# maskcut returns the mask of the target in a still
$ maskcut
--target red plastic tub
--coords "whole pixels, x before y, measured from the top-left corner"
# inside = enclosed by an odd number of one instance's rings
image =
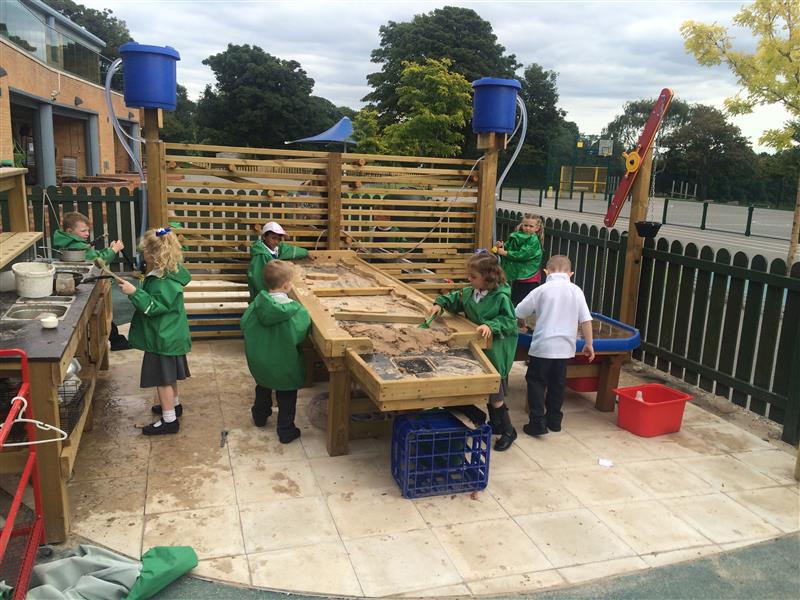
[[[658,384],[646,384],[644,385],[613,389],[618,397],[618,426],[642,437],[651,437],[680,431],[686,402],[691,400],[692,396],[666,386]],[[642,392],[642,400],[636,400],[636,392]]]

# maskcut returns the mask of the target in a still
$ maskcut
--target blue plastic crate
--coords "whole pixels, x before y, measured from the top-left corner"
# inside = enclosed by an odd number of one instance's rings
[[[421,413],[402,415],[395,418],[393,426],[392,451],[392,474],[401,489],[403,497],[410,498],[483,490],[488,484],[489,465],[491,441],[491,428],[487,423],[475,429],[470,429],[447,411],[429,411]]]

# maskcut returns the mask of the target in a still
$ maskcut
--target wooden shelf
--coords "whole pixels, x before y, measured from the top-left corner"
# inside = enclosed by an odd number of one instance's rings
[[[0,233],[0,269],[4,268],[20,255],[27,250],[43,237],[43,233],[39,232],[9,232],[7,233]]]

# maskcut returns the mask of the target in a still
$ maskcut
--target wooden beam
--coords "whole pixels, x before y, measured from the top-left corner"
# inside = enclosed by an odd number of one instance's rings
[[[645,220],[647,214],[652,166],[652,147],[644,157],[632,189],[632,202],[630,212],[624,271],[619,320],[634,327],[641,268],[641,263],[644,240],[638,233],[635,226],[636,222]]]
[[[341,249],[342,216],[342,199],[341,195],[342,177],[342,155],[339,153],[330,153],[329,156],[327,172],[328,202],[328,249]]]
[[[480,164],[479,169],[478,196],[476,226],[477,231],[476,242],[477,247],[488,249],[492,246],[495,234],[492,230],[494,221],[495,199],[495,189],[497,174],[498,154],[497,150],[489,150]]]
[[[167,221],[166,206],[166,166],[162,159],[165,155],[163,145],[159,138],[159,109],[144,109],[144,129],[146,157],[148,228],[155,228],[165,226]]]
[[[356,288],[318,288],[312,287],[308,289],[316,296],[319,297],[358,296],[365,296],[386,295],[391,293],[394,288],[390,287],[378,287]]]

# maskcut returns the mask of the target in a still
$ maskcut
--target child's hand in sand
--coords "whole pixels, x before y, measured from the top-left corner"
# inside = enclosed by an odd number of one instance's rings
[[[123,280],[117,280],[122,293],[129,296],[133,294],[137,289],[134,285],[127,281]]]
[[[443,309],[440,305],[433,305],[428,314],[428,317],[437,317],[441,314]]]

